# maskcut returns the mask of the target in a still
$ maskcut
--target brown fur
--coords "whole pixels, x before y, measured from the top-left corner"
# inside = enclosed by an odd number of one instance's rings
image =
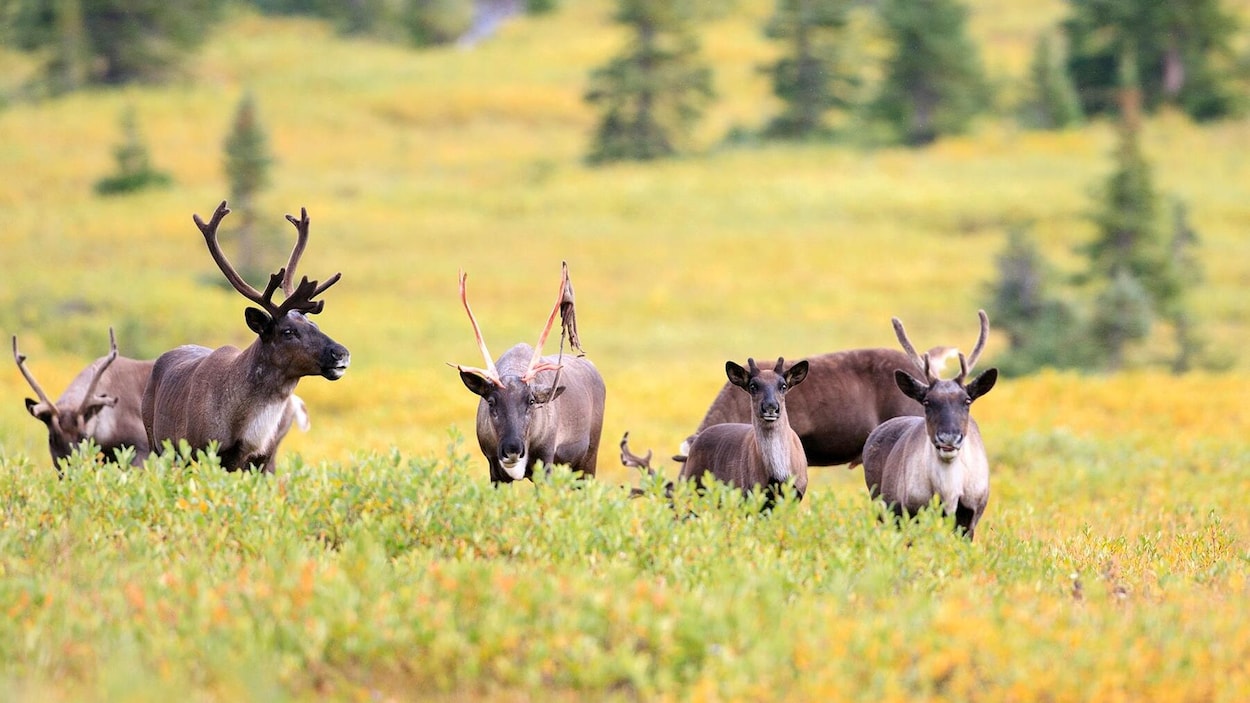
[[[902,368],[914,368],[913,360],[899,350],[872,348],[835,352],[808,358],[810,370],[806,381],[787,395],[786,402],[791,426],[798,435],[810,466],[829,466],[849,463],[852,467],[860,463],[865,440],[875,427],[891,417],[921,415],[921,407],[900,392],[894,381],[894,370]],[[750,423],[751,411],[749,397],[727,382],[712,403],[698,429],[699,434],[712,425],[729,422]]]
[[[749,371],[730,361],[725,366],[732,387],[748,399],[751,410],[751,423],[720,423],[705,428],[692,441],[679,478],[701,480],[707,473],[724,483],[740,487],[745,494],[756,488],[768,491],[771,503],[781,485],[792,479],[799,500],[805,495],[807,484],[807,461],[803,447],[788,418],[788,403],[790,390],[799,388],[809,374],[807,362],[801,361],[783,371],[784,361],[779,358],[773,371],[757,369],[753,359],[748,360]]]
[[[43,390],[30,378],[40,400],[26,399],[26,406],[31,415],[45,424],[49,434],[49,449],[54,468],[60,459],[68,456],[85,439],[91,438],[109,458],[115,451],[127,446],[135,448],[132,464],[140,465],[149,454],[150,446],[143,424],[140,410],[142,395],[153,367],[153,361],[116,356],[110,362],[109,355],[95,360],[78,374],[54,403],[45,403]],[[95,401],[84,405],[83,400],[98,370],[107,363],[91,391]],[[17,351],[17,340],[14,336],[14,352],[20,369],[28,373],[22,366],[26,358]]]

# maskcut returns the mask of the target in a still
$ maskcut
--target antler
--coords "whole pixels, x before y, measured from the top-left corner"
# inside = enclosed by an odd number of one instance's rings
[[[462,303],[472,325],[478,347],[484,358],[486,365],[486,369],[451,364],[460,371],[474,374],[494,383],[500,387],[504,386],[493,360],[482,337],[479,326],[467,301],[467,291],[466,287],[467,273],[461,269],[459,273],[459,290]]]
[[[914,347],[908,338],[901,320],[896,317],[892,317],[892,324],[899,342],[907,354],[920,370],[925,374],[927,379],[936,381],[936,377],[932,370],[927,354],[923,357],[917,353]]]
[[[962,384],[968,374],[973,368],[979,359],[988,338],[989,327],[988,316],[983,309],[978,311],[980,323],[980,330],[978,339],[970,355],[966,360],[963,354],[959,354],[960,366],[960,375],[955,379],[958,383]]]
[[[81,402],[79,409],[79,414],[84,415],[88,409],[94,405],[116,405],[116,399],[107,397],[95,398],[95,388],[105,372],[118,356],[118,350],[115,339],[114,329],[110,326],[109,330],[110,342],[110,352],[93,375]]]
[[[312,302],[312,298],[322,293],[341,278],[341,273],[336,273],[321,286],[304,276],[299,285],[292,290],[291,283],[295,266],[297,265],[307,241],[309,220],[305,208],[301,209],[301,221],[290,215],[286,217],[297,227],[298,237],[287,266],[272,274],[264,291],[259,291],[246,282],[228,260],[220,246],[217,230],[221,221],[230,211],[226,201],[222,200],[209,222],[205,223],[197,214],[193,214],[193,219],[205,239],[210,254],[219,268],[234,288],[247,299],[263,308],[272,318],[278,318],[293,310],[306,314],[320,313],[324,306],[324,301]],[[272,296],[281,287],[286,297],[280,305],[273,303]]]
[[[624,434],[620,443],[620,451],[621,461],[624,466],[634,468],[645,470],[648,474],[654,474],[654,470],[650,464],[653,453],[650,449],[645,457],[634,454],[629,450],[628,445],[629,432],[627,430]]]
[[[26,356],[20,353],[18,349],[17,335],[13,335],[12,340],[13,352],[16,363],[20,371],[39,398],[40,402],[48,406],[54,414],[57,412],[55,404],[50,400],[42,388],[25,366]]]
[[[571,345],[582,351],[577,338],[575,316],[573,308],[573,294],[566,261],[562,263],[562,278],[556,302],[542,331],[527,370],[522,376],[522,380],[528,383],[541,372],[550,370],[557,371],[561,368],[561,363],[540,362],[543,347],[555,320],[557,313],[562,313],[562,332],[568,332]],[[560,355],[562,358],[563,348],[562,342]],[[567,309],[567,316],[563,314]]]
[[[333,285],[341,278],[341,272],[336,273],[319,286],[314,280],[311,286],[306,286],[309,282],[305,275],[299,287],[292,289],[296,269],[307,243],[310,222],[306,209],[301,206],[301,216],[299,220],[288,213],[285,218],[297,228],[297,241],[291,253],[287,265],[278,272],[283,273],[282,288],[286,297],[283,307],[292,299],[299,301],[298,305],[309,307],[311,309],[299,309],[306,314],[317,314],[323,309],[324,301],[312,303],[310,299],[320,294]],[[307,292],[310,287],[312,292]]]

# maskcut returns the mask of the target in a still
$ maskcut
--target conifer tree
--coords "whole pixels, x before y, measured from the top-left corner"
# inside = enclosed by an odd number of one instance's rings
[[[898,138],[910,145],[924,145],[944,134],[960,133],[968,127],[973,117],[988,107],[989,92],[976,47],[967,34],[967,10],[958,0],[882,0],[879,8],[880,18],[893,49],[886,62],[883,87],[873,106],[873,114],[892,126]]]
[[[1118,66],[1127,49],[1139,74],[1145,110],[1151,111],[1164,104],[1174,104],[1196,119],[1215,119],[1237,112],[1245,98],[1234,91],[1234,63],[1232,43],[1239,29],[1236,15],[1224,9],[1220,0],[1069,0],[1070,14],[1062,24],[1069,45],[1068,65],[1086,114],[1098,114],[1115,110]]]
[[[141,81],[160,81],[174,74],[185,55],[200,45],[221,15],[227,0],[181,0],[177,2],[136,2],[132,0],[13,0],[14,36],[20,49],[40,51],[45,58],[43,85],[49,93],[60,93],[87,84],[120,84]]]
[[[110,195],[128,193],[150,187],[164,187],[173,182],[168,174],[155,169],[151,164],[148,148],[140,133],[134,108],[127,108],[121,115],[122,142],[114,148],[114,156],[117,164],[115,173],[96,182],[95,187],[96,192],[101,195]]]
[[[236,108],[230,131],[224,143],[224,168],[229,184],[231,210],[239,213],[240,249],[240,273],[254,275],[260,273],[260,236],[256,231],[256,201],[260,192],[269,185],[269,169],[273,161],[268,149],[268,138],[259,120],[255,101],[251,93],[246,92]]]
[[[593,163],[627,160],[649,160],[677,154],[690,129],[712,97],[711,70],[699,60],[699,45],[693,33],[693,4],[691,0],[619,0],[615,20],[630,29],[630,43],[623,53],[592,73],[591,86],[584,99],[600,108],[601,114],[588,160]]]
[[[1063,129],[1083,122],[1083,115],[1075,87],[1067,71],[1066,64],[1054,49],[1053,37],[1049,33],[1041,35],[1036,43],[1030,67],[1030,84],[1031,94],[1026,107],[1025,121],[1031,126],[1044,129]]]
[[[772,78],[774,94],[786,104],[783,111],[771,121],[766,130],[766,135],[788,138],[800,138],[827,132],[825,113],[834,108],[847,108],[851,104],[849,92],[857,85],[856,78],[846,73],[842,64],[842,44],[848,20],[849,0],[777,0],[774,12],[765,29],[766,36],[784,43],[784,55],[768,68]]]

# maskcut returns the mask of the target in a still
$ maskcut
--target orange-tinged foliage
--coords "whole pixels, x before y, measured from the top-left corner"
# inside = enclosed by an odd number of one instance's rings
[[[415,690],[446,701],[468,696],[506,700],[1017,700],[1236,701],[1250,698],[1248,442],[1246,295],[1250,122],[1197,126],[1169,113],[1148,121],[1144,140],[1161,191],[1188,202],[1207,272],[1192,300],[1213,349],[1232,358],[1233,371],[1175,376],[1149,369],[1101,377],[1055,372],[1002,380],[974,409],[989,447],[994,492],[976,544],[966,545],[930,516],[897,531],[878,523],[857,470],[815,469],[808,498],[769,519],[701,503],[698,519],[674,521],[661,500],[627,500],[610,488],[640,480],[616,463],[616,443],[624,431],[671,476],[668,460],[723,382],[723,361],[895,344],[888,318],[898,314],[919,343],[968,345],[1007,228],[1026,222],[1061,271],[1080,268],[1076,247],[1092,235],[1090,189],[1106,177],[1114,135],[1105,123],[1057,134],[1024,132],[991,116],[973,134],[919,150],[868,150],[837,144],[720,146],[727,129],[759,127],[776,106],[759,66],[777,55],[758,30],[772,3],[753,0],[700,31],[720,96],[694,137],[699,153],[671,162],[592,169],[581,164],[595,115],[581,100],[588,72],[619,50],[624,38],[605,1],[566,3],[554,16],[519,20],[476,50],[421,50],[338,39],[320,22],[237,15],[207,44],[182,85],[87,93],[0,110],[0,242],[5,246],[4,339],[16,332],[39,380],[54,394],[103,349],[112,324],[124,354],[150,357],[178,343],[248,344],[239,296],[203,283],[219,277],[189,219],[225,197],[220,146],[237,96],[252,89],[278,162],[259,206],[281,262],[290,233],[281,215],[307,205],[314,225],[303,269],[316,278],[343,271],[318,324],[353,350],[353,367],[340,382],[302,381],[314,429],[287,437],[276,477],[226,476],[198,456],[128,472],[87,464],[59,482],[48,466],[43,428],[22,407],[30,389],[13,369],[0,380],[0,589],[0,691],[30,700],[166,698],[171,690],[208,699],[409,699]],[[562,484],[491,491],[472,434],[476,401],[444,362],[477,364],[477,351],[455,291],[456,270],[470,271],[474,308],[493,352],[536,338],[563,258],[570,262],[583,341],[610,388],[598,483],[575,493]],[[970,20],[1005,107],[1025,70],[1035,35],[1063,15],[1065,3],[976,0]],[[109,169],[122,109],[133,105],[157,167],[174,174],[173,188],[119,199],[94,198],[90,184]],[[26,70],[0,47],[3,86]],[[995,331],[981,366],[990,366],[1007,341]],[[865,33],[856,48],[869,56],[881,48]]]

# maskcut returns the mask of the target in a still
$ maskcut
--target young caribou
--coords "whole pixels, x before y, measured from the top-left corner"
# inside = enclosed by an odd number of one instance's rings
[[[339,272],[320,285],[304,276],[298,285],[294,284],[295,271],[308,240],[309,220],[306,210],[301,208],[301,219],[286,215],[297,231],[297,239],[286,266],[273,273],[263,293],[247,284],[225,257],[217,238],[217,228],[229,210],[224,200],[206,225],[197,214],[193,217],[215,262],[236,291],[260,308],[246,308],[245,321],[258,338],[243,351],[230,345],[214,349],[189,344],[162,354],[156,361],[142,403],[143,421],[153,448],[165,441],[186,440],[192,448],[201,449],[216,441],[221,465],[230,471],[253,468],[273,473],[277,449],[293,422],[303,422],[303,403],[293,393],[301,377],[318,375],[333,381],[344,376],[351,360],[348,350],[323,333],[307,316],[321,312],[325,302],[312,300],[339,280]],[[280,287],[286,297],[277,305],[271,299]]]
[[[110,328],[110,353],[92,362],[75,377],[55,403],[50,399],[25,365],[26,356],[19,352],[17,337],[13,336],[13,354],[19,370],[37,395],[38,399],[26,398],[27,411],[47,426],[49,448],[53,464],[60,472],[59,461],[69,456],[84,439],[92,438],[108,458],[115,455],[115,450],[128,446],[134,449],[131,464],[140,465],[149,453],[149,444],[140,413],[142,394],[153,367],[153,361],[132,359],[118,355],[114,331]]]
[[[808,357],[809,371],[806,383],[788,395],[787,402],[790,424],[801,440],[810,466],[828,466],[846,464],[851,468],[860,463],[865,440],[877,425],[893,417],[920,414],[920,410],[911,399],[900,392],[894,381],[894,370],[912,363],[910,357],[895,349],[867,348],[840,351]],[[726,382],[709,408],[695,433],[700,433],[712,425],[729,422],[750,423],[753,413],[750,398],[743,394],[732,383]],[[936,347],[929,352],[936,364],[945,361],[955,350],[945,347]]]
[[[583,354],[577,336],[571,283],[564,263],[559,295],[535,348],[520,342],[493,362],[467,300],[465,272],[460,272],[459,293],[487,368],[482,369],[453,364],[465,386],[480,398],[476,416],[476,433],[481,450],[488,461],[492,484],[531,479],[536,462],[548,467],[562,463],[586,477],[594,477],[603,422],[606,391],[603,379],[593,364],[583,357],[563,357],[563,334],[567,334],[571,346]],[[542,356],[542,349],[558,312],[562,319],[561,353],[557,356]]]
[[[954,515],[957,527],[971,540],[988,503],[989,493],[989,467],[986,452],[977,423],[970,415],[970,407],[975,400],[989,392],[997,380],[997,368],[991,368],[967,383],[966,378],[978,360],[988,336],[989,325],[986,313],[979,310],[980,334],[969,358],[959,354],[960,374],[952,380],[941,380],[933,369],[929,355],[919,356],[908,339],[901,321],[897,317],[892,320],[897,338],[909,357],[923,369],[926,378],[923,382],[902,369],[895,370],[895,380],[902,392],[922,405],[924,417],[897,417],[884,422],[868,436],[863,457],[865,481],[871,495],[879,497],[899,515],[913,515],[938,495],[946,515]]]
[[[801,500],[807,488],[807,458],[798,436],[791,427],[786,406],[787,393],[801,384],[809,375],[809,363],[805,359],[784,370],[784,358],[779,357],[773,370],[759,369],[752,358],[745,369],[731,360],[724,366],[729,382],[749,396],[752,410],[751,423],[722,423],[706,427],[692,439],[679,478],[701,481],[706,473],[747,493],[758,486],[766,491],[770,506],[778,495],[780,487],[793,479],[796,496]],[[625,445],[622,439],[623,458]]]

